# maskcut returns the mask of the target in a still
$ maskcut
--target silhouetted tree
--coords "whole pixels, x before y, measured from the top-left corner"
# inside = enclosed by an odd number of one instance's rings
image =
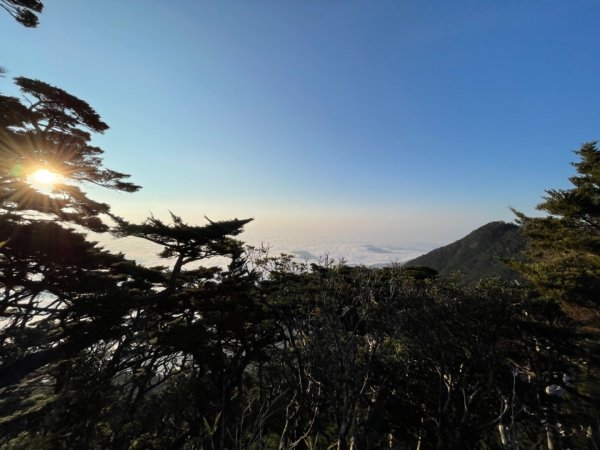
[[[37,27],[39,21],[36,13],[41,13],[44,6],[42,1],[38,0],[0,0],[0,7],[5,10],[20,23],[26,27]]]
[[[106,293],[115,283],[109,272],[110,265],[124,259],[119,255],[112,255],[100,249],[68,225],[77,225],[91,231],[104,232],[109,228],[100,216],[111,214],[108,205],[90,200],[77,184],[86,182],[128,192],[136,191],[139,187],[125,181],[126,175],[102,168],[100,156],[103,150],[92,145],[90,132],[102,132],[108,128],[95,111],[86,103],[60,89],[37,80],[17,77],[16,82],[23,94],[23,99],[0,95],[0,243],[0,258],[2,291],[0,310],[6,318],[1,339],[7,345],[17,339],[9,333],[32,333],[31,322],[54,324],[53,313],[63,314],[66,305],[73,305],[78,296],[88,296],[99,284],[104,286],[102,292]],[[44,342],[37,342],[39,352],[29,356],[16,368],[0,368],[0,381],[10,383],[60,350],[52,341],[62,339],[56,335],[45,344],[49,347],[42,352]],[[61,180],[45,190],[40,190],[30,179],[32,173],[41,168],[49,169],[59,174]],[[5,352],[3,357],[9,359],[15,356]],[[46,317],[48,321],[40,321],[40,317]]]
[[[575,153],[580,157],[580,161],[573,164],[578,174],[570,178],[573,187],[569,189],[551,189],[547,191],[547,197],[536,208],[547,213],[546,217],[529,217],[516,211],[518,220],[528,241],[529,247],[528,252],[529,262],[518,266],[522,272],[543,294],[562,303],[572,312],[574,317],[582,320],[600,321],[600,153],[595,142],[582,145]],[[570,310],[569,306],[581,306],[588,309],[589,316],[577,317],[577,308]]]
[[[0,96],[0,302],[1,324],[0,385],[5,388],[4,416],[0,429],[7,440],[20,436],[32,447],[38,435],[46,435],[50,449],[70,435],[72,448],[86,448],[90,445],[121,447],[145,428],[137,413],[149,395],[189,365],[211,365],[206,352],[229,332],[242,333],[244,324],[226,309],[242,307],[233,301],[236,283],[244,274],[240,272],[241,244],[233,238],[249,220],[211,222],[205,226],[190,226],[174,215],[172,225],[153,218],[138,226],[112,215],[108,205],[91,200],[80,187],[88,183],[131,193],[140,187],[126,181],[127,175],[102,167],[101,149],[91,144],[91,133],[100,133],[109,128],[88,104],[60,89],[34,79],[16,78],[24,98]],[[119,235],[147,239],[163,247],[162,257],[174,259],[173,267],[145,268],[125,259],[122,254],[112,254],[90,241],[82,231],[108,232],[112,223],[117,225]],[[214,335],[211,316],[223,318],[224,313],[241,329],[226,327],[217,338],[194,347],[200,329]],[[187,271],[187,265],[219,255],[231,258],[228,271],[199,267]],[[39,168],[50,169],[62,178],[53,187],[39,188],[30,177]],[[241,361],[231,375],[238,384],[246,363]],[[227,344],[220,344],[221,358],[229,356]],[[248,350],[249,341],[244,339],[240,352]],[[77,420],[65,411],[77,411]],[[205,308],[214,304],[212,316]],[[233,382],[226,389],[236,389]]]

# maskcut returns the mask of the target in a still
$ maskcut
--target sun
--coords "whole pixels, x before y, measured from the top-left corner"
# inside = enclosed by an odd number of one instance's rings
[[[32,173],[31,176],[32,180],[36,182],[45,185],[51,185],[55,184],[58,180],[58,176],[53,172],[47,169],[39,169]]]
[[[39,191],[44,192],[49,192],[53,190],[55,184],[60,181],[60,177],[57,173],[45,168],[41,168],[31,173],[28,177],[29,184]]]

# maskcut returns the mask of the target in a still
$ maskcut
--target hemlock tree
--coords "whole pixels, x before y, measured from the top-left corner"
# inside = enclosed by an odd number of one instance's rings
[[[571,316],[576,320],[596,327],[600,325],[600,152],[595,141],[583,145],[575,152],[581,160],[573,164],[578,174],[570,178],[573,187],[569,189],[551,189],[547,191],[547,197],[536,208],[549,214],[544,217],[529,217],[519,212],[515,211],[519,223],[529,243],[528,262],[517,265],[524,276],[535,285],[541,293],[560,302]]]

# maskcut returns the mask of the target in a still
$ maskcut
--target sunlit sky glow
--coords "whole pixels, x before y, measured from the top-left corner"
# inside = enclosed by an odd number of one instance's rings
[[[511,206],[531,213],[546,189],[566,186],[574,151],[581,143],[600,138],[600,92],[598,88],[600,3],[595,0],[467,1],[367,0],[212,2],[195,0],[128,2],[109,0],[101,2],[47,2],[38,30],[25,29],[5,16],[1,18],[2,63],[11,76],[24,75],[53,83],[89,102],[112,128],[94,141],[105,149],[107,167],[132,174],[132,180],[145,188],[137,194],[121,194],[89,188],[96,199],[110,203],[118,214],[141,219],[151,212],[162,217],[170,209],[192,222],[210,218],[254,217],[246,236],[261,240],[326,239],[392,245],[407,243],[445,244],[492,220],[512,220]],[[6,79],[1,90],[11,92]]]

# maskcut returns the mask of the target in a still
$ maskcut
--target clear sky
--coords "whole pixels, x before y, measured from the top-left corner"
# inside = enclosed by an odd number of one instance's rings
[[[94,141],[106,150],[106,166],[130,174],[144,189],[136,195],[94,191],[94,198],[111,203],[118,214],[141,219],[151,211],[160,216],[171,209],[193,223],[206,215],[212,218],[255,217],[247,232],[266,240],[318,236],[394,245],[411,242],[447,243],[492,220],[512,220],[509,206],[531,213],[546,189],[566,186],[574,150],[583,142],[600,138],[600,34],[600,3],[596,0],[469,1],[379,0],[125,1],[121,0],[85,1],[47,0],[39,29],[24,29],[5,14],[0,16],[0,63],[13,76],[23,75],[52,83],[89,102],[112,128]],[[1,90],[10,92],[9,79],[4,79]]]

